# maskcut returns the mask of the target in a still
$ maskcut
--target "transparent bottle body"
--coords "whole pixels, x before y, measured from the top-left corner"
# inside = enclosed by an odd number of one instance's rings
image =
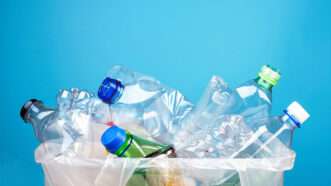
[[[266,87],[261,85],[261,79],[257,78],[246,82],[235,89],[232,94],[233,104],[227,112],[233,114],[238,114],[242,115],[245,119],[246,124],[253,130],[257,130],[261,125],[259,121],[264,118],[268,118],[270,116],[272,104],[272,94],[271,87]]]
[[[274,117],[264,121],[265,126],[261,126],[259,130],[265,131],[258,135],[254,134],[257,137],[256,142],[246,148],[243,148],[242,152],[236,154],[238,158],[264,158],[281,157],[281,156],[285,157],[291,153],[291,146],[293,138],[294,131],[297,127],[293,121],[289,119],[287,115],[280,116]],[[235,172],[230,172],[228,178],[229,179],[220,180],[219,185],[223,186],[224,185],[235,182],[238,186],[240,183],[239,175]]]
[[[181,121],[192,109],[193,105],[188,101],[184,97],[180,92],[171,88],[165,86],[152,77],[137,73],[120,66],[114,66],[110,71],[108,75],[110,77],[121,81],[125,88],[124,89],[121,96],[118,101],[110,106],[113,122],[129,131],[134,131],[136,134],[145,138],[152,139],[159,141],[162,143],[171,144],[173,141],[173,136],[182,128]]]
[[[279,141],[280,141],[286,146],[290,148],[291,148],[292,145],[294,132],[295,130],[298,126],[285,114],[280,116],[270,118],[270,120],[264,123],[270,133],[274,136],[272,137],[277,137]]]
[[[182,144],[178,151],[179,156],[184,157],[207,158],[234,158],[235,154],[245,145],[253,134],[253,131],[248,128],[240,115],[224,115],[216,119],[212,122],[216,125],[213,125],[209,128],[202,130],[197,130],[193,135],[186,137],[186,142]]]
[[[292,121],[286,116],[273,117],[262,121],[264,125],[260,126],[257,130],[253,131],[247,126],[241,116],[230,115],[224,116],[214,121],[219,124],[218,127],[213,127],[206,131],[200,131],[191,137],[187,139],[189,142],[186,146],[176,151],[179,157],[213,158],[270,158],[285,157],[291,153],[290,147],[292,140],[294,130],[296,127]],[[240,185],[240,181],[239,176],[236,171],[227,171],[222,173],[222,179],[214,182],[216,183],[207,183],[205,184],[220,185]]]
[[[46,141],[51,140],[57,141],[61,143],[72,141],[78,137],[79,137],[79,134],[75,132],[67,122],[66,120],[59,117],[59,113],[55,110],[47,108],[41,104],[37,103],[38,104],[33,104],[29,110],[28,111],[28,121],[32,124],[34,131],[35,135],[40,142],[42,143]]]
[[[215,118],[221,117],[225,115],[238,115],[242,116],[247,126],[254,131],[258,129],[261,125],[259,121],[269,117],[271,108],[271,87],[262,86],[262,80],[258,78],[247,82],[239,86],[235,90],[231,90],[223,80],[223,79],[217,76],[213,76],[208,85],[201,99],[196,107],[187,118],[183,122],[185,126],[181,132],[176,136],[175,145],[180,148],[189,136],[195,135],[196,131],[203,130],[207,130],[211,128],[217,128],[220,123],[215,123]]]
[[[210,81],[202,97],[195,108],[188,115],[182,122],[183,128],[179,131],[175,137],[175,145],[176,149],[180,149],[181,147],[186,146],[189,141],[190,137],[197,136],[197,133],[205,134],[208,129],[214,125],[215,118],[219,117],[233,104],[233,100],[231,98],[231,92],[227,85],[221,78],[217,76],[213,76]]]
[[[288,141],[291,137],[291,132],[285,127],[280,130],[278,126],[283,126],[283,122],[278,124],[276,128],[274,123],[275,118],[270,120],[271,100],[271,86],[262,86],[258,83],[261,79],[255,79],[247,82],[241,85],[234,90],[230,90],[221,78],[214,76],[211,80],[202,98],[197,106],[185,121],[186,128],[177,136],[176,142],[177,154],[182,157],[197,157],[201,158],[205,157],[214,158],[252,158],[278,156],[289,152],[288,148],[282,141]],[[237,182],[239,184],[239,179],[236,175],[236,171],[229,171],[224,173],[223,180],[219,180],[215,185]]]
[[[265,125],[260,127],[253,135],[254,143],[247,143],[246,147],[243,148],[236,153],[233,157],[240,158],[270,158],[285,157],[291,153],[291,146],[293,138],[294,131],[297,127],[293,121],[286,115],[274,117],[264,121]],[[219,183],[225,184],[223,183],[233,182],[233,180],[237,180],[238,185],[240,182],[239,175],[234,172],[229,173],[228,180],[223,180]]]
[[[58,93],[57,97],[58,111],[59,119],[65,120],[72,130],[79,134],[80,140],[82,142],[99,142],[102,134],[110,126],[106,125],[110,120],[111,122],[111,117],[109,107],[96,97],[88,91],[82,90],[75,88],[68,90],[62,90]]]

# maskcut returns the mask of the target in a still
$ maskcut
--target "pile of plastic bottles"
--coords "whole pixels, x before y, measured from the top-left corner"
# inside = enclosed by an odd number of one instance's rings
[[[113,66],[95,94],[81,89],[74,88],[60,91],[57,95],[57,108],[50,108],[41,101],[36,99],[31,99],[24,104],[20,113],[23,120],[32,125],[36,138],[43,144],[54,144],[47,146],[47,151],[56,152],[53,159],[60,157],[70,157],[74,159],[81,157],[89,158],[93,154],[97,154],[109,162],[115,163],[123,158],[130,159],[137,158],[162,161],[168,159],[261,159],[282,157],[288,153],[293,153],[291,146],[294,130],[299,128],[310,116],[299,103],[294,101],[277,116],[271,116],[272,100],[272,90],[280,78],[280,74],[278,70],[266,65],[262,67],[257,77],[231,89],[220,76],[212,76],[199,102],[195,106],[183,96],[178,90],[168,87],[152,77],[132,71],[122,66]],[[238,172],[229,170],[220,172],[221,176],[216,180],[206,181],[198,176],[188,176],[181,172],[177,172],[173,166],[167,173],[156,169],[141,169],[135,168],[133,172],[120,174],[128,174],[129,178],[122,183],[117,183],[116,178],[109,176],[109,185],[169,185],[242,185]],[[49,185],[56,185],[54,180],[48,180]],[[160,175],[168,175],[167,179],[160,178]],[[96,178],[92,178],[95,185],[102,185],[95,182]],[[254,179],[264,179],[258,177]]]

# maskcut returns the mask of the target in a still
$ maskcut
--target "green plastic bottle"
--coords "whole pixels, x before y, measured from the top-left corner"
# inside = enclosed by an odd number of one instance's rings
[[[165,145],[150,141],[131,134],[123,129],[114,125],[108,129],[102,134],[101,141],[107,150],[107,151],[120,157],[133,158],[149,158],[156,157],[161,155],[165,155],[171,158],[177,157],[175,151],[170,145]],[[150,181],[146,177],[147,171],[153,172],[149,170],[136,170],[135,172],[126,185],[135,185],[150,186]]]
[[[112,126],[105,131],[102,136],[101,140],[107,151],[120,157],[135,158],[144,158],[155,157],[164,154],[170,157],[176,157],[176,154],[174,150],[171,146],[161,144],[147,140],[131,134],[123,129],[116,126]]]

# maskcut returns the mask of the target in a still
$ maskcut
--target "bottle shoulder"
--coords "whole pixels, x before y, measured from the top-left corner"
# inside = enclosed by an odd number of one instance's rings
[[[235,88],[234,94],[248,104],[251,102],[254,104],[254,102],[264,102],[268,104],[271,104],[272,100],[272,92],[269,90],[259,86],[258,85],[255,80],[250,80]]]

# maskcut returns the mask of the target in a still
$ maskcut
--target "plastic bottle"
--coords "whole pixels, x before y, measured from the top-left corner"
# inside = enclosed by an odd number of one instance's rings
[[[86,137],[91,141],[98,142],[100,141],[100,138],[103,132],[109,127],[108,124],[111,124],[112,119],[111,118],[109,107],[91,93],[85,90],[81,90],[77,88],[73,88],[69,90],[66,89],[60,90],[57,96],[58,111],[61,117],[65,118],[67,120],[71,121],[71,124],[74,129]]]
[[[276,85],[280,77],[279,72],[270,66],[265,65],[258,74],[257,78],[247,81],[233,90],[230,89],[223,79],[217,76],[213,76],[210,81],[201,99],[194,110],[191,113],[183,122],[184,127],[175,138],[175,145],[176,149],[180,148],[187,145],[188,139],[195,135],[196,131],[205,131],[199,133],[204,133],[211,128],[218,128],[220,121],[214,118],[227,118],[225,116],[234,115],[241,116],[244,123],[255,132],[261,124],[255,121],[261,120],[261,118],[268,118],[270,114],[271,109],[272,87]]]
[[[224,115],[217,118],[212,122],[215,123],[214,127],[209,128],[206,130],[198,130],[192,135],[187,137],[185,145],[178,149],[178,153],[180,157],[208,158],[218,158],[222,157],[227,158],[232,156],[237,150],[241,149],[244,144],[248,142],[248,141],[254,133],[245,123],[243,119],[240,115]]]
[[[157,80],[151,77],[134,72],[120,66],[114,66],[102,83],[98,91],[98,97],[105,103],[110,105],[113,122],[130,131],[135,131],[136,134],[145,138],[152,139],[168,144],[173,144],[173,136],[182,128],[181,121],[192,109],[193,105],[185,99],[183,95],[179,91],[166,87]]]
[[[91,113],[86,111],[91,107],[87,104],[91,102],[90,96],[87,96],[87,92],[82,91],[78,91],[78,89],[72,89],[71,91],[63,90],[57,95],[58,107],[56,108],[50,108],[44,105],[41,100],[33,99],[26,102],[21,109],[20,113],[21,117],[26,123],[30,123],[32,125],[36,137],[40,143],[49,142],[59,144],[55,150],[59,153],[68,153],[73,155],[88,156],[93,153],[93,149],[89,148],[86,148],[87,143],[99,143],[101,135],[108,126],[103,124],[97,123],[97,121],[93,120]],[[96,101],[100,99],[95,98]]]
[[[248,81],[239,86],[235,88],[235,90],[231,96],[232,101],[230,101],[234,104],[230,106],[226,113],[233,114],[238,114],[242,115],[245,119],[245,121],[249,127],[255,130],[259,127],[259,123],[255,122],[257,119],[265,117],[270,117],[271,110],[272,106],[272,89],[278,82],[280,78],[280,74],[278,70],[268,65],[264,65],[256,78]]]
[[[264,146],[268,145],[269,148],[272,148],[272,151],[276,152],[274,151],[278,148],[271,145],[274,141],[278,140],[287,147],[290,149],[293,141],[293,137],[295,129],[300,128],[303,123],[311,116],[309,114],[298,102],[294,101],[285,109],[283,114],[279,116],[273,117],[268,120],[264,123],[267,129],[268,133],[267,133],[259,138],[260,141],[262,141]]]
[[[50,140],[54,140],[60,143],[70,144],[81,135],[73,129],[66,119],[59,117],[59,113],[56,109],[52,109],[47,107],[40,101],[36,99],[31,99],[25,103],[21,109],[20,114],[22,119],[27,123],[31,123],[34,130],[35,135],[40,143]]]
[[[114,125],[105,131],[101,138],[102,144],[106,147],[107,151],[120,157],[135,158],[153,158],[162,156],[175,158],[176,156],[175,150],[170,146],[157,143],[143,139],[137,136],[133,135],[122,129]],[[145,170],[137,170],[129,180],[127,185],[150,185],[148,186],[157,185],[161,185],[168,186],[183,185],[182,177],[180,175],[178,170],[174,169],[175,166],[165,170],[163,169],[152,168]]]
[[[229,158],[267,158],[285,156],[291,151],[291,145],[293,140],[293,136],[295,129],[300,128],[301,125],[310,117],[308,113],[298,102],[294,101],[284,111],[282,115],[266,119],[265,118],[259,121],[261,125],[259,129],[253,133],[246,133],[251,135],[246,137],[245,141],[240,148],[235,149]],[[233,183],[235,179],[239,184],[239,178],[234,171],[233,173],[229,173],[228,179],[224,179],[219,183],[228,183],[229,179]],[[227,146],[226,142],[223,146]],[[215,140],[212,144],[215,144]]]
[[[175,148],[178,150],[184,147],[188,147],[193,140],[188,140],[195,136],[199,136],[196,134],[199,133],[202,135],[206,134],[207,130],[214,124],[215,118],[219,117],[226,111],[228,107],[232,105],[231,100],[231,91],[228,86],[222,78],[218,76],[213,76],[209,82],[207,87],[203,95],[197,105],[183,121],[183,128],[176,134],[174,142]]]
[[[105,131],[101,138],[102,144],[106,147],[107,151],[120,157],[138,158],[142,158],[155,157],[165,153],[169,157],[176,157],[174,149],[170,146],[161,144],[143,139],[137,136],[133,135],[122,129],[114,125]]]

